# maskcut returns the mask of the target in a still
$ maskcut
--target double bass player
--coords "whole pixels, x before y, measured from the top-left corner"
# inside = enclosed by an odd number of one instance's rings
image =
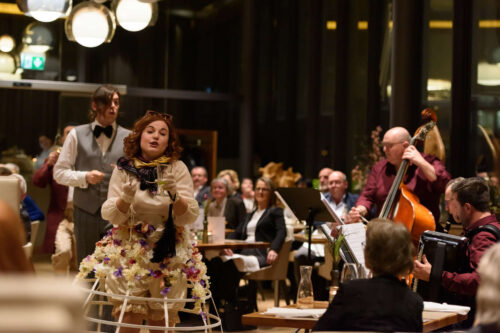
[[[375,164],[372,169],[366,184],[356,204],[349,213],[349,222],[358,222],[369,213],[374,206],[376,210],[376,216],[380,212],[390,190],[399,168],[406,158],[410,163],[403,181],[407,188],[412,191],[420,199],[420,203],[433,213],[437,231],[443,231],[442,227],[439,223],[440,212],[439,207],[440,196],[444,193],[445,187],[451,177],[440,160],[434,156],[420,153],[414,145],[410,145],[411,136],[404,127],[393,127],[385,133],[382,143],[385,158]]]

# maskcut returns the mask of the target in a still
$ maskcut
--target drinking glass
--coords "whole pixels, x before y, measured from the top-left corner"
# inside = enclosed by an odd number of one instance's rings
[[[164,182],[165,176],[171,173],[172,172],[172,168],[170,164],[164,165],[160,164],[156,166],[157,176],[156,182],[158,186],[158,190],[157,195],[160,196],[169,196],[165,188],[164,190]]]

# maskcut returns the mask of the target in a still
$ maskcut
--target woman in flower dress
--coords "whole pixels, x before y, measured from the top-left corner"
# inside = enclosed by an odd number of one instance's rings
[[[194,241],[187,225],[195,221],[199,211],[198,205],[193,196],[192,180],[185,164],[178,160],[182,150],[170,115],[150,111],[136,122],[132,132],[124,141],[124,157],[120,158],[110,180],[108,198],[102,208],[102,217],[112,223],[114,227],[102,240],[97,243],[95,252],[83,260],[80,266],[80,277],[84,278],[91,272],[105,284],[106,291],[111,294],[124,295],[128,292],[132,296],[160,298],[187,298],[187,287],[192,288],[191,296],[196,300],[194,308],[203,314],[201,304],[209,286],[205,265],[201,262],[202,256],[193,245]],[[122,322],[140,325],[145,318],[151,326],[165,326],[164,302],[128,300]],[[168,303],[168,325],[172,326],[179,322],[178,311],[185,305],[182,303]],[[114,306],[113,315],[118,319],[123,305],[123,298],[109,297]],[[137,332],[137,329],[129,330],[122,326],[120,332]]]

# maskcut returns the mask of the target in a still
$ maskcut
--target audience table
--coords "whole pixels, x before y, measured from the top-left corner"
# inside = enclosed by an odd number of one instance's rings
[[[255,312],[253,313],[242,315],[242,321],[243,325],[278,327],[286,327],[309,330],[312,329],[318,319],[314,318],[284,318],[273,315],[265,314],[262,312]],[[423,311],[423,332],[428,332],[442,328],[459,322],[467,319],[467,315],[461,315],[457,313],[427,311]],[[315,308],[323,308],[327,306],[328,302],[319,302],[315,301]]]
[[[258,241],[252,242],[248,242],[240,240],[232,240],[228,239],[223,242],[213,242],[207,243],[197,242],[197,248],[203,251],[208,250],[219,250],[227,248],[234,250],[236,249],[251,248],[268,248],[271,244],[268,242],[262,242]]]

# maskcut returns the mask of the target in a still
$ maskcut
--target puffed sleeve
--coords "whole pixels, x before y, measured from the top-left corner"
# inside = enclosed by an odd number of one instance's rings
[[[117,208],[116,203],[118,199],[121,195],[121,188],[122,184],[126,181],[129,176],[126,171],[114,168],[110,181],[108,191],[108,197],[102,206],[101,210],[102,218],[105,220],[107,220],[114,225],[124,224],[128,220],[129,214],[127,213],[123,213]]]
[[[194,199],[192,179],[188,170],[185,164],[181,161],[177,161],[173,163],[173,168],[174,176],[176,180],[177,194],[183,198],[187,204],[187,209],[185,213],[179,216],[175,216],[174,223],[179,226],[193,223],[196,219],[199,213],[198,202]]]

